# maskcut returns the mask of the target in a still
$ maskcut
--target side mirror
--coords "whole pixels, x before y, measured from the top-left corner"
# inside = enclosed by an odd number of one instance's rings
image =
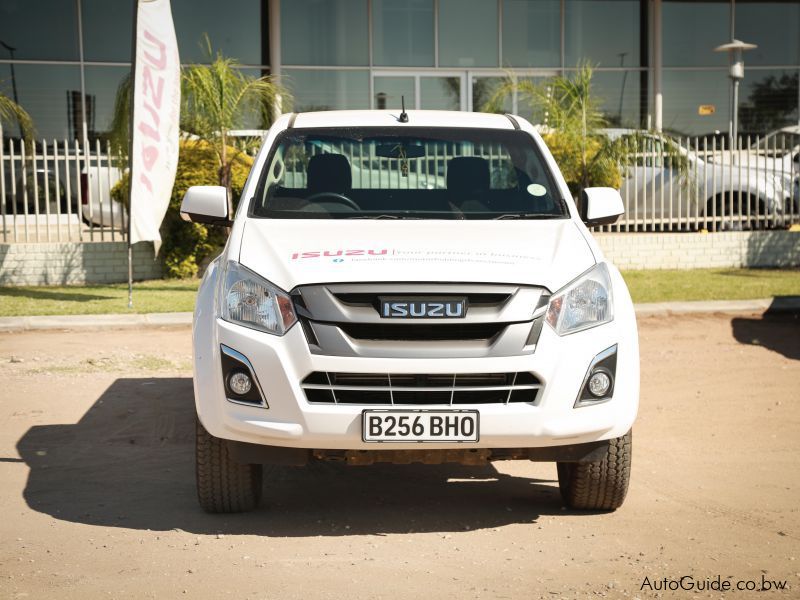
[[[192,222],[227,226],[231,225],[228,212],[227,190],[222,186],[193,186],[188,189],[183,198],[181,205],[180,212],[182,219]]]
[[[604,187],[584,188],[581,198],[581,217],[584,223],[588,226],[606,225],[615,223],[618,219],[620,215],[624,214],[624,205],[619,191],[613,188]]]

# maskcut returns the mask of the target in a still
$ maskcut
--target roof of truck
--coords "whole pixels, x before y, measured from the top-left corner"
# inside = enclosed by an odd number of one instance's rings
[[[507,115],[485,113],[454,111],[407,110],[408,123],[399,123],[400,110],[342,110],[338,111],[308,112],[296,114],[292,127],[297,128],[342,127],[354,126],[381,127],[393,126],[402,127],[460,127],[498,129],[515,129],[514,122]]]

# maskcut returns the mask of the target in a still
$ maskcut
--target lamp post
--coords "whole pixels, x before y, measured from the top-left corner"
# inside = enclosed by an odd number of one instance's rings
[[[744,69],[743,52],[757,48],[757,45],[743,42],[739,40],[734,39],[730,42],[719,46],[714,49],[715,52],[727,52],[729,57],[729,76],[731,80],[731,101],[729,123],[729,132],[731,148],[734,148],[737,143],[738,137],[738,99],[739,83],[744,77]]]

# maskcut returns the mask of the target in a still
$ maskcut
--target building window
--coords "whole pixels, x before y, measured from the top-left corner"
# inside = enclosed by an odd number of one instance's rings
[[[235,59],[244,64],[263,65],[261,37],[267,26],[266,14],[262,14],[262,0],[225,0],[224,4],[217,2],[200,2],[196,0],[172,0],[171,4],[181,62],[208,63],[210,58],[204,44],[204,34],[208,34],[213,51]]]
[[[373,32],[373,63],[378,66],[413,66],[430,67],[434,66],[434,11],[433,0],[409,0],[405,2],[397,2],[397,0],[373,0],[372,10]]]
[[[663,74],[664,103],[663,116],[663,128],[668,131],[682,135],[702,135],[719,131],[728,131],[729,104],[730,100],[729,81],[726,69],[697,71],[671,70],[667,69]],[[713,114],[699,115],[699,105],[711,105],[715,109]]]
[[[27,60],[79,60],[77,15],[75,2],[63,0],[26,0],[22,1],[0,3],[0,58],[5,59],[13,58]]]
[[[438,32],[439,36],[439,66],[467,68],[474,67],[499,67],[498,46],[498,9],[497,0],[439,0]]]
[[[592,92],[609,124],[616,127],[637,128],[641,125],[641,114],[646,111],[646,104],[643,108],[641,84],[642,73],[638,71],[595,71],[592,80]]]
[[[293,107],[294,112],[342,109],[369,109],[369,72],[365,70],[323,70],[301,69],[285,69],[283,73],[284,79],[283,83],[289,87],[292,92],[294,100]]]
[[[567,0],[565,8],[565,54],[566,66],[574,66],[584,61],[589,61],[593,66],[610,67],[623,67],[640,66],[640,0]]]
[[[81,0],[82,25],[84,49],[84,58],[88,61],[102,61],[129,62],[131,58],[133,15],[133,6],[132,2],[123,3],[104,0]]]
[[[560,47],[561,29],[561,0],[545,0],[534,2],[527,0],[503,0],[502,26],[503,66],[512,68],[535,67],[561,67]]]
[[[67,65],[51,65],[15,64],[14,76],[19,102],[33,118],[38,138],[55,139],[71,139],[82,137],[81,128],[81,94],[80,67]],[[0,80],[0,92],[13,99],[12,79],[6,76],[10,65],[0,65]],[[87,122],[91,123],[94,113],[94,102],[90,97],[87,102]],[[6,128],[6,135],[18,135],[17,126]]]
[[[332,66],[365,66],[369,64],[368,39],[367,0],[282,0],[281,5],[281,38],[282,62],[287,65]]]
[[[726,66],[728,62],[727,55],[713,51],[715,47],[730,40],[730,5],[726,2],[688,2],[664,1],[662,10],[663,65],[667,67],[690,66]]]
[[[745,63],[751,65],[775,65],[800,64],[800,2],[774,2],[760,1],[756,2],[739,0],[736,4],[736,38],[751,43],[757,44],[759,48],[746,52]]]

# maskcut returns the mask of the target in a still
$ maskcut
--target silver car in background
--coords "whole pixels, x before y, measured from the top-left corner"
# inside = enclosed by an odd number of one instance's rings
[[[618,140],[628,149],[622,169],[623,178],[620,190],[626,206],[626,216],[621,222],[622,228],[628,219],[644,230],[704,229],[757,229],[785,226],[800,219],[800,194],[797,186],[798,166],[790,161],[769,164],[754,159],[748,163],[743,151],[726,149],[724,145],[685,139],[683,144],[667,136],[622,129],[605,130],[610,140]]]

